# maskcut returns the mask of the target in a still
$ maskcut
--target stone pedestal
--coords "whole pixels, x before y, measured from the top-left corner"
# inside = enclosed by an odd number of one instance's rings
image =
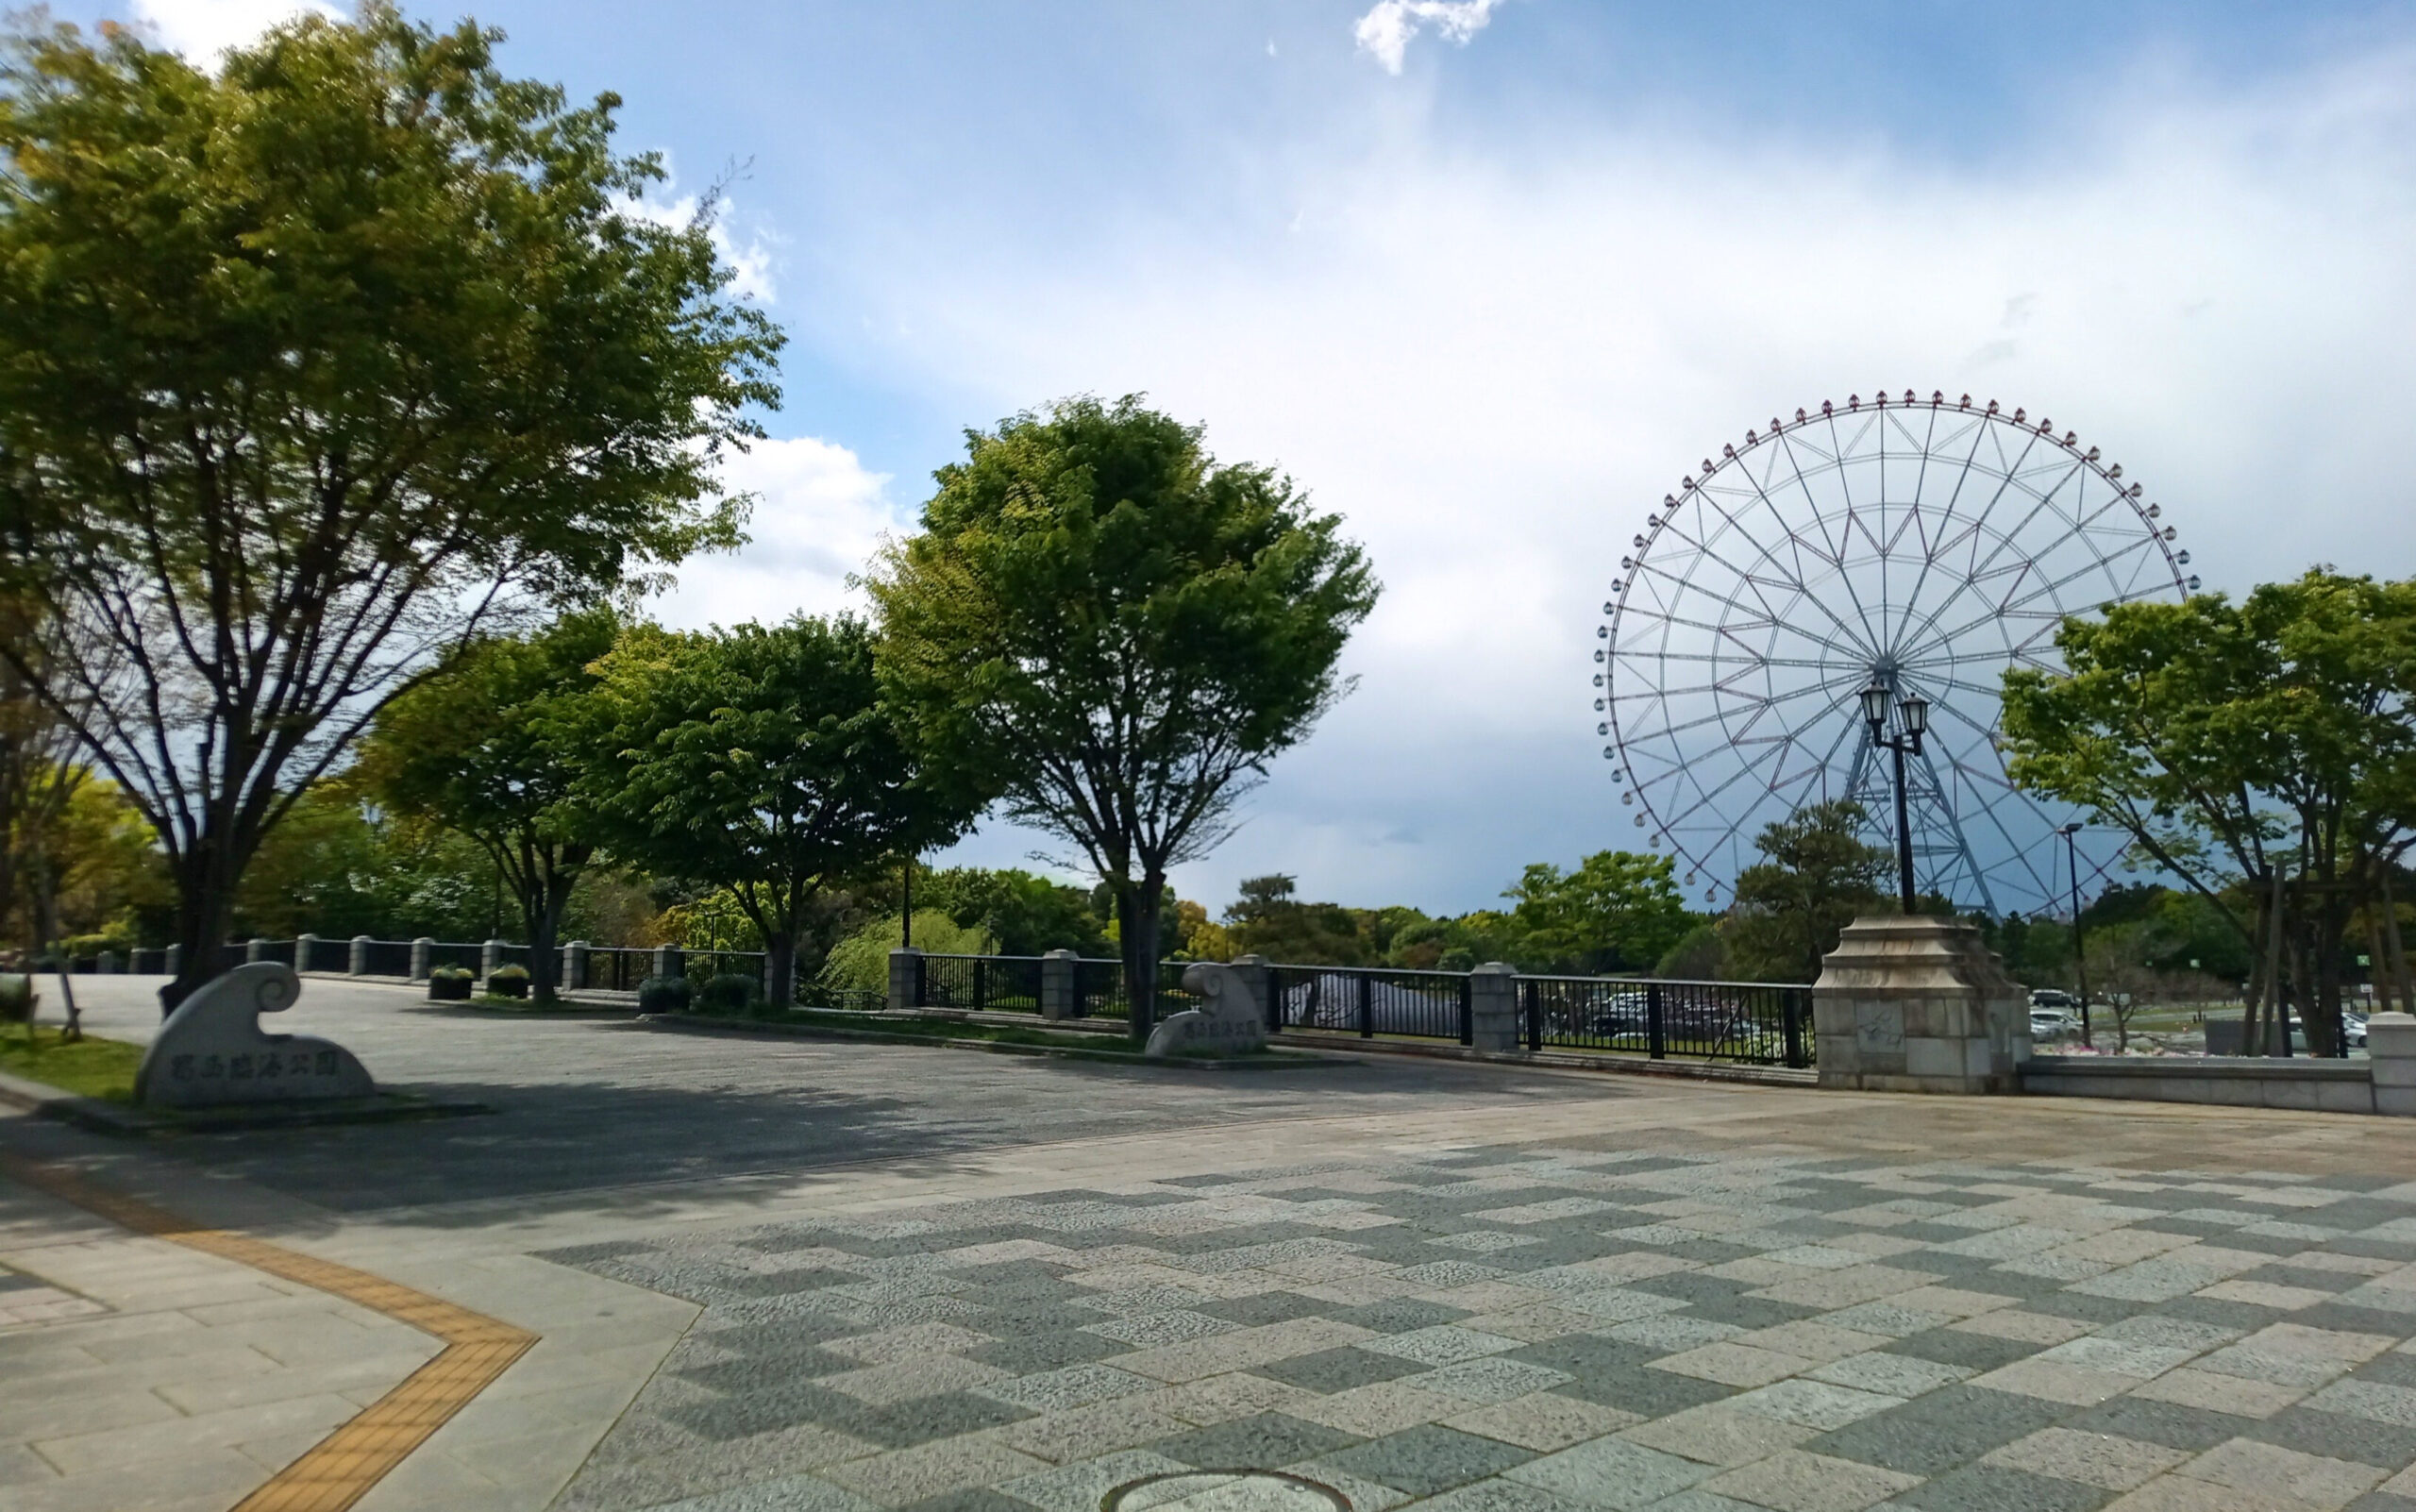
[[[1262,954],[1247,953],[1235,958],[1229,966],[1246,985],[1260,1007],[1269,1033],[1279,1032],[1284,1028],[1277,1003],[1274,976],[1267,959]]]
[[[1970,923],[1930,916],[1878,916],[1860,918],[1846,928],[1812,990],[1820,1085],[1867,1090],[1977,1094],[2018,1092],[2020,1067],[2030,1055],[2026,993],[2008,977]]]
[[[422,936],[413,939],[411,943],[409,976],[411,981],[424,981],[428,979],[432,968],[432,949],[435,943],[431,937]]]
[[[2384,1115],[2416,1117],[2416,1017],[2401,1012],[2375,1013],[2368,1019],[2367,1041],[2374,1111]]]
[[[1040,1010],[1044,1019],[1062,1020],[1079,1016],[1081,1012],[1079,993],[1079,959],[1075,951],[1065,948],[1044,952],[1040,960]]]
[[[561,985],[563,990],[583,990],[589,986],[591,967],[591,947],[586,941],[573,941],[563,946],[561,971]]]
[[[890,952],[886,1005],[894,1010],[920,1007],[922,952],[910,949],[897,949]]]
[[[1499,1052],[1514,1051],[1521,1048],[1516,985],[1516,967],[1496,961],[1476,966],[1470,974],[1470,999],[1472,1045],[1475,1050]]]
[[[358,934],[350,939],[347,967],[347,975],[360,976],[368,974],[369,950],[373,942],[371,936],[364,934]]]

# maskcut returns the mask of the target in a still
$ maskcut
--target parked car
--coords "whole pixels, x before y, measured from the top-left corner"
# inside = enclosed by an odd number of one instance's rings
[[[2059,989],[2041,988],[2031,991],[2030,1005],[2034,1012],[2041,1009],[2067,1010],[2076,1009],[2078,1004],[2073,996]]]
[[[2029,1016],[2031,1038],[2035,1041],[2054,1040],[2080,1034],[2082,1025],[2076,1014],[2058,1008],[2033,1006]]]
[[[1594,1033],[1611,1034],[1646,1033],[1649,1026],[1649,998],[1645,992],[1630,992],[1613,995],[1595,1012],[1591,1027]]]

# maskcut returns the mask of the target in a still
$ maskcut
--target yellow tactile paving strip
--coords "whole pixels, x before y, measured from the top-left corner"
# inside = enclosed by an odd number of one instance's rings
[[[0,1152],[0,1174],[86,1209],[137,1233],[180,1244],[323,1291],[413,1326],[444,1341],[445,1348],[377,1402],[353,1417],[238,1504],[232,1512],[344,1512],[539,1340],[537,1335],[352,1268],[315,1258],[233,1232],[202,1228],[160,1207],[92,1184],[71,1171]]]

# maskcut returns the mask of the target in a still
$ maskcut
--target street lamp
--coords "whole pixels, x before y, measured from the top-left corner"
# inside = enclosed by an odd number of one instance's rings
[[[1908,823],[1905,766],[1906,754],[1920,755],[1927,720],[1927,701],[1915,693],[1895,699],[1903,733],[1891,736],[1886,732],[1891,691],[1877,677],[1858,695],[1873,745],[1892,751],[1901,903],[1907,917],[1916,912],[1914,870]]]
[[[2084,827],[2075,820],[2060,827],[2056,832],[2066,841],[2071,884],[2071,897],[2076,980],[2079,995],[2083,1047],[2093,1049],[2091,1024],[2086,983],[2084,942],[2078,886],[2076,835]]]

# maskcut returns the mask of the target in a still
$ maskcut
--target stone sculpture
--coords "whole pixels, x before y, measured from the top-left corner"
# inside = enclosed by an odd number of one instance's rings
[[[1267,1039],[1265,1014],[1245,975],[1221,963],[1201,962],[1188,966],[1183,977],[1183,987],[1200,997],[1200,1007],[1170,1015],[1154,1027],[1145,1046],[1145,1057],[1160,1058],[1177,1054],[1237,1054],[1264,1050]]]
[[[300,983],[294,969],[278,962],[242,965],[193,992],[166,1020],[140,1066],[135,1084],[136,1101],[149,1106],[180,1107],[368,1097],[375,1093],[375,1083],[357,1057],[338,1045],[311,1036],[266,1034],[256,1022],[260,1013],[283,1011],[297,999]]]

